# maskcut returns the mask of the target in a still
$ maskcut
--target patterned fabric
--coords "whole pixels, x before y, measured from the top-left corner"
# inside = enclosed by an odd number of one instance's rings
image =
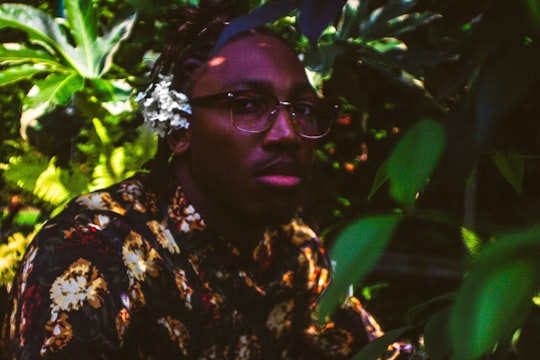
[[[162,199],[143,189],[141,175],[105,190],[81,196],[72,201],[62,213],[47,223],[29,248],[11,292],[12,299],[3,330],[5,358],[14,359],[54,358],[59,359],[311,359],[347,357],[370,340],[383,334],[377,324],[354,298],[347,300],[331,323],[316,326],[312,318],[315,301],[329,283],[329,262],[314,232],[298,218],[283,226],[268,228],[263,238],[251,254],[240,253],[229,241],[206,230],[204,221],[178,187]]]

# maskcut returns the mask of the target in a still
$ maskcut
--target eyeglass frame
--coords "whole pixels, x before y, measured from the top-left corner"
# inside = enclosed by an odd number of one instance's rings
[[[272,93],[246,89],[247,90],[236,90],[201,96],[190,99],[188,103],[192,106],[198,106],[209,107],[213,106],[212,102],[224,100],[228,102],[237,96],[243,94],[253,93],[267,96],[274,100],[275,107],[270,109],[268,116],[274,118],[273,120],[269,121],[268,126],[260,130],[250,130],[239,127],[235,122],[231,107],[227,105],[229,112],[229,117],[233,126],[239,130],[250,133],[263,133],[272,127],[277,119],[278,109],[280,106],[285,108],[292,120],[292,124],[295,131],[300,137],[308,139],[320,139],[327,135],[330,131],[333,123],[338,117],[339,106],[338,102],[328,98],[322,98],[314,96],[309,98],[311,98],[319,100],[328,101],[331,106],[329,110],[335,112],[335,116],[328,124],[327,128],[322,134],[316,135],[307,135],[300,132],[295,120],[297,116],[292,110],[295,102],[291,101],[281,101]]]

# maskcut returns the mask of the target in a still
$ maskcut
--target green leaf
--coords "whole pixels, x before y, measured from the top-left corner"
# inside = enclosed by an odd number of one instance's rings
[[[114,27],[102,37],[97,39],[97,46],[96,50],[100,51],[99,65],[100,64],[98,75],[101,75],[107,72],[110,68],[112,64],[114,55],[117,51],[123,41],[129,37],[136,20],[136,15],[135,13]]]
[[[94,90],[95,96],[102,102],[113,102],[124,101],[130,98],[133,89],[124,81],[115,80],[95,79],[91,79],[90,83]]]
[[[385,6],[377,8],[370,13],[368,18],[362,22],[358,34],[361,38],[367,41],[387,37],[396,37],[404,33],[409,32],[427,24],[440,16],[431,12],[419,13],[407,13],[419,2],[415,0],[398,0],[396,1],[388,2]],[[366,17],[366,14],[361,15]]]
[[[97,78],[104,74],[110,67],[112,62],[112,58],[122,41],[128,37],[134,24],[136,18],[135,14],[120,23],[102,37],[98,37],[98,26],[96,9],[92,0],[65,0],[65,6],[68,23],[76,45],[77,45],[72,55],[77,61],[79,68],[84,75],[89,78]]]
[[[288,14],[299,6],[301,2],[300,0],[280,0],[267,3],[255,9],[249,13],[238,17],[225,27],[214,47],[214,49],[218,49],[220,47],[227,41],[234,36],[243,32],[266,24]]]
[[[514,154],[505,154],[501,152],[496,152],[492,157],[493,161],[502,175],[512,186],[517,193],[520,194],[522,193],[522,186],[524,175],[524,159]]]
[[[99,162],[94,168],[92,176],[92,182],[90,190],[95,190],[107,187],[113,184],[118,180],[114,173],[114,169],[110,165],[109,159],[103,152],[99,158]]]
[[[55,58],[48,53],[41,50],[31,49],[21,44],[10,44],[9,46],[6,44],[2,44],[0,47],[0,64],[3,65],[7,64],[30,63],[34,63],[39,64],[48,65],[52,67],[56,67],[60,65]]]
[[[27,248],[36,233],[25,235],[20,232],[18,232],[8,237],[7,242],[0,244],[0,286],[7,286],[13,279]]]
[[[309,40],[312,45],[316,45],[318,38],[327,27],[332,23],[342,10],[347,0],[327,0],[325,1],[302,1],[300,5],[300,13],[298,17],[298,26],[300,30]]]
[[[99,119],[95,118],[91,120],[93,121],[92,122],[96,131],[96,133],[104,148],[108,149],[111,148],[112,144],[111,140],[108,134],[107,129]]]
[[[64,2],[65,6],[65,12],[68,26],[73,34],[74,40],[78,47],[84,48],[84,53],[89,54],[92,49],[92,44],[96,39],[98,35],[97,29],[98,23],[96,9],[92,0],[68,0]]]
[[[388,161],[388,174],[391,184],[390,190],[393,198],[407,208],[413,207],[418,193],[424,188],[428,181],[442,154],[445,143],[445,134],[443,126],[437,122],[429,120],[422,120],[410,129],[397,145],[393,151]]]
[[[379,258],[383,253],[397,226],[401,218],[399,215],[390,214],[378,216],[369,217],[358,220],[348,225],[338,236],[334,244],[329,252],[332,259],[336,262],[334,280],[321,298],[319,305],[319,314],[322,321],[340,304],[350,285],[358,283],[373,267]]]
[[[389,179],[387,167],[388,167],[388,159],[387,158],[381,165],[377,171],[376,175],[369,193],[367,198],[368,202],[371,201],[372,198],[375,194],[385,182]]]
[[[111,168],[113,171],[114,176],[118,179],[121,178],[124,173],[125,169],[125,151],[124,147],[118,147],[113,150],[109,160],[110,162]]]
[[[430,317],[424,330],[424,337],[426,350],[432,360],[446,360],[451,347],[449,339],[449,322],[451,310],[449,306]]]
[[[22,156],[10,158],[9,162],[6,169],[3,173],[4,178],[7,183],[14,188],[19,188],[28,192],[32,192],[36,185],[36,180],[39,176],[48,166],[48,161],[37,154],[30,152],[26,152]]]
[[[39,44],[59,54],[67,60],[66,49],[71,48],[60,28],[53,18],[44,12],[34,7],[22,4],[8,3],[0,5],[0,29],[8,27],[15,28],[23,31],[28,34],[30,40]]]
[[[33,7],[20,4],[6,4],[0,5],[0,28],[10,27],[19,29],[27,33],[31,41],[39,43],[64,63],[69,64],[70,68],[86,78],[97,78],[103,75],[111,66],[113,57],[122,41],[128,37],[134,24],[136,16],[131,16],[117,25],[102,37],[97,36],[97,15],[92,0],[64,0],[66,12],[68,16],[67,29],[74,41],[76,46],[72,46],[66,39],[58,23],[47,14]]]
[[[33,194],[38,198],[55,206],[61,205],[70,199],[70,194],[61,181],[61,169],[55,166],[55,158],[52,158],[47,168],[36,180],[36,185]]]
[[[389,346],[398,340],[404,333],[413,328],[414,327],[407,326],[390,331],[383,336],[374,340],[368,344],[351,359],[354,360],[376,360],[381,358],[381,355],[387,351]]]
[[[36,81],[34,86],[30,91],[24,101],[24,105],[25,109],[33,108],[43,104],[49,104],[53,106],[58,105],[67,105],[71,100],[73,95],[84,88],[84,79],[74,72],[66,74],[51,74],[44,79]]]
[[[32,65],[24,64],[19,66],[11,66],[4,70],[0,71],[0,86],[5,86],[19,81],[26,80],[30,79],[37,74],[44,72],[44,69],[40,69]]]
[[[537,65],[540,61],[540,53],[537,46],[529,46],[519,43],[507,45],[497,56],[491,56],[489,60],[479,68],[476,77],[472,79],[470,89],[471,104],[476,118],[476,129],[475,133],[477,141],[481,143],[487,140],[492,128],[497,125],[496,121],[506,114],[527,97],[540,75],[540,69]]]
[[[466,360],[479,358],[488,351],[501,339],[510,335],[524,319],[531,307],[532,303],[531,299],[536,294],[540,280],[540,227],[538,225],[522,231],[500,236],[499,240],[486,247],[477,257],[473,268],[464,281],[457,295],[450,322],[451,340],[456,358]]]

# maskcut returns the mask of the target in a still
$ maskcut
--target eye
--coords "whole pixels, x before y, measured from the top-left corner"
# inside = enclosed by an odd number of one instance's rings
[[[245,93],[241,94],[233,94],[229,99],[229,106],[231,110],[234,114],[260,114],[266,111],[268,106],[267,102],[261,95],[254,93]]]
[[[292,105],[292,109],[295,116],[305,119],[310,119],[315,117],[317,113],[317,105],[316,101],[307,99],[307,100],[296,101]]]

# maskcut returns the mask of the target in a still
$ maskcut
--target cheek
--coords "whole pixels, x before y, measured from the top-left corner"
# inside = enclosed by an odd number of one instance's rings
[[[190,142],[191,152],[191,157],[195,167],[200,168],[204,168],[211,167],[210,172],[229,171],[234,171],[242,171],[242,169],[249,161],[249,154],[253,152],[252,145],[249,144],[249,139],[245,137],[241,137],[238,130],[234,128],[229,124],[228,119],[220,118],[214,118],[210,121],[201,119],[199,123],[193,124],[192,137]]]

